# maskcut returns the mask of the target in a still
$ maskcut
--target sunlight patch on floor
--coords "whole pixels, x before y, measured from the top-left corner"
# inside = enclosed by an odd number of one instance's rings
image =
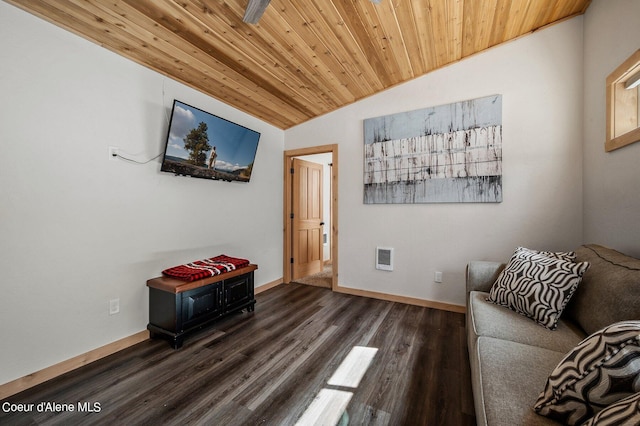
[[[323,388],[317,395],[295,425],[298,426],[335,426],[342,420],[348,419],[346,409],[353,395],[352,392]],[[327,383],[330,386],[348,387],[354,389],[358,387],[377,352],[378,348],[355,346],[344,359]]]
[[[329,385],[356,388],[359,386],[360,382],[370,365],[378,349],[369,347],[355,346],[346,357],[328,382]]]
[[[305,412],[295,425],[298,426],[335,426],[341,418],[353,394],[350,392],[328,389],[322,389],[312,402]]]

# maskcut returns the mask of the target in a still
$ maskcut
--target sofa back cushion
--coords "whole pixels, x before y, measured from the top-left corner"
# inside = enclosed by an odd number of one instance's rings
[[[591,334],[607,326],[620,321],[640,319],[640,260],[623,254],[612,249],[593,244],[580,246],[576,251],[576,262],[589,262],[591,266],[582,277],[582,281],[575,292],[565,311],[565,315],[570,316],[587,334]]]

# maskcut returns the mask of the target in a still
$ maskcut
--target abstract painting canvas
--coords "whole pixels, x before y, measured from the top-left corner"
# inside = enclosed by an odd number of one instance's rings
[[[502,95],[494,95],[486,97],[364,120],[364,204],[424,203],[497,203],[502,201]]]

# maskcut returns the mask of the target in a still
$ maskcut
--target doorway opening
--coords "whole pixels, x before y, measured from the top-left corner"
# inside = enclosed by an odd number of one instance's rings
[[[283,283],[307,281],[308,284],[326,286],[334,290],[338,285],[338,237],[338,148],[336,144],[284,151],[284,234]],[[328,174],[328,179],[324,179],[325,185],[320,184],[320,191],[328,191],[329,196],[319,197],[321,206],[329,203],[328,208],[319,207],[312,201],[301,203],[299,200],[316,197],[316,173],[313,163],[323,165],[323,175]]]

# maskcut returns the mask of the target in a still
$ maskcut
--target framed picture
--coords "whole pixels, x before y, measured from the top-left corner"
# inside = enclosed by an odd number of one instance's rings
[[[486,97],[364,120],[364,204],[413,203],[462,203],[469,202],[496,203],[502,201],[502,95],[495,95]]]

